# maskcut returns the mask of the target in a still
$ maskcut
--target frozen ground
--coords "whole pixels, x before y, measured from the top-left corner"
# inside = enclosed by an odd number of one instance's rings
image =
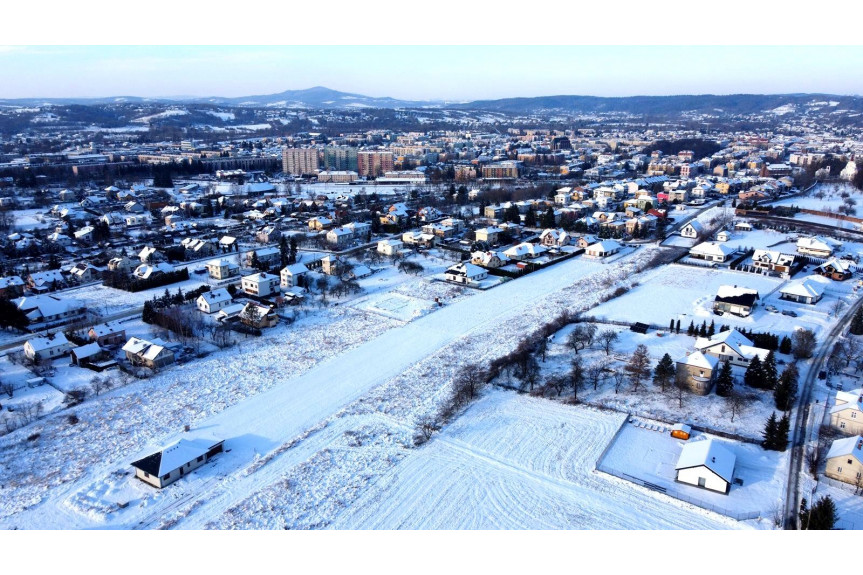
[[[714,514],[708,513],[593,471],[597,459],[622,422],[624,415],[578,406],[567,406],[494,389],[470,408],[457,422],[394,466],[329,526],[340,529],[719,529],[745,526]]]
[[[787,481],[789,452],[767,451],[756,445],[713,437],[736,456],[733,478],[742,480],[742,485],[733,484],[727,495],[676,482],[676,465],[683,447],[688,443],[707,440],[711,436],[695,432],[687,442],[670,437],[670,430],[657,431],[649,428],[650,423],[636,418],[634,423],[626,423],[612,445],[603,461],[603,467],[631,475],[639,479],[667,489],[669,494],[729,516],[758,515],[765,522],[771,521],[777,510],[782,509],[784,490]],[[649,427],[638,427],[636,423],[647,423]]]
[[[843,206],[844,200],[841,195],[846,192],[858,204],[850,215],[859,217],[861,213],[861,204],[863,204],[863,193],[847,183],[819,184],[805,196],[801,196],[780,200],[772,204],[778,206],[795,206],[799,208],[819,211],[836,212]],[[817,194],[824,195],[820,199]]]
[[[439,306],[434,302],[411,297],[396,293],[387,293],[367,298],[362,298],[353,304],[356,308],[382,315],[403,322],[407,322],[422,316],[435,310]]]
[[[170,368],[151,379],[106,394],[77,408],[81,423],[72,427],[59,417],[49,417],[35,425],[42,433],[38,444],[26,446],[44,455],[22,467],[22,429],[0,440],[0,465],[7,479],[0,524],[20,527],[157,526],[170,513],[178,514],[172,525],[192,527],[215,526],[321,526],[332,520],[335,507],[306,508],[305,514],[294,516],[291,502],[308,501],[303,494],[342,494],[344,502],[358,495],[364,485],[403,452],[403,436],[413,430],[414,420],[435,409],[461,358],[489,359],[512,349],[525,331],[539,325],[563,309],[581,309],[592,304],[621,277],[631,274],[634,263],[650,256],[649,247],[612,267],[577,258],[535,273],[475,297],[461,299],[398,329],[380,315],[362,314],[340,307],[327,316],[303,318],[292,326],[268,330],[265,337],[188,364]],[[177,438],[183,423],[225,439],[230,452],[218,457],[212,474],[209,466],[196,473],[207,479],[208,489],[190,492],[156,504],[152,497],[120,510],[107,494],[123,493],[128,463]],[[351,422],[334,446],[350,442],[358,455],[347,459],[331,456],[332,435],[313,432],[322,427],[337,430]],[[298,498],[280,495],[264,514],[253,503],[284,491],[280,482],[293,477]],[[352,492],[345,492],[345,477],[360,481]],[[310,455],[295,461],[298,444]]]

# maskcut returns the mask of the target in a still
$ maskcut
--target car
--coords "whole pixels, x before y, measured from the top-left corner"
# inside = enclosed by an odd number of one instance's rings
[[[775,306],[771,305],[767,305],[766,307],[765,305],[765,310],[774,313],[778,312],[778,310]]]
[[[797,317],[798,315],[797,313],[791,310],[782,310],[781,314],[782,313],[784,315],[793,317]]]

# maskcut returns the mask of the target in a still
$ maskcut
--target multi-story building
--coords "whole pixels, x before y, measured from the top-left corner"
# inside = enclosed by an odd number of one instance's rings
[[[283,165],[283,172],[293,175],[307,175],[316,173],[319,168],[319,154],[317,149],[311,148],[285,148],[282,153]]]
[[[517,162],[509,161],[505,161],[499,163],[486,165],[482,167],[482,177],[485,179],[516,179],[519,175],[519,165]]]
[[[369,151],[359,151],[357,154],[357,169],[358,173],[361,177],[374,178],[394,169],[394,156],[392,152]]]
[[[349,171],[358,172],[358,157],[356,148],[344,147],[326,147],[323,151],[323,160],[324,168],[329,171]]]

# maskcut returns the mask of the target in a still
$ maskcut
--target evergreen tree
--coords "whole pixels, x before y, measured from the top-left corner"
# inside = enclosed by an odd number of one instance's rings
[[[762,364],[758,355],[754,356],[746,370],[744,377],[744,382],[747,386],[755,388],[761,388],[764,380],[764,372]]]
[[[788,445],[790,428],[790,421],[787,413],[785,413],[777,425],[777,428],[774,449],[778,451],[785,451]]]
[[[849,328],[849,332],[854,335],[863,335],[863,307],[858,307],[858,308],[853,317]]]
[[[260,270],[261,263],[255,250],[254,252],[253,250],[250,262],[252,268],[255,269]]]
[[[797,367],[793,364],[789,364],[783,371],[780,377],[774,392],[774,399],[776,408],[786,412],[791,410],[797,398],[798,378],[799,377]]]
[[[762,364],[763,376],[761,387],[768,390],[775,390],[778,381],[778,377],[775,359],[773,351],[770,351]]]
[[[289,242],[289,264],[294,264],[297,260],[297,242],[294,236],[292,235]]]
[[[787,336],[783,336],[783,337],[779,346],[779,352],[783,354],[790,354],[792,350],[792,344],[791,339]]]
[[[524,223],[526,227],[536,227],[537,223],[536,214],[533,208],[530,208],[526,214]]]
[[[720,370],[717,380],[716,394],[722,397],[730,397],[733,391],[733,377],[730,363],[728,361],[724,361]]]
[[[708,338],[712,338],[715,334],[715,325],[713,320],[711,320],[711,323],[708,328],[707,332],[707,336]]]
[[[763,440],[761,444],[764,449],[769,450],[773,450],[775,449],[778,427],[778,423],[775,412],[772,413],[765,426],[763,433]]]
[[[675,330],[676,334],[680,334],[681,326],[679,318],[676,323],[676,328]]]
[[[282,235],[279,240],[280,260],[280,264],[282,268],[288,265],[290,256],[289,251],[288,244],[286,236]]]
[[[703,338],[707,337],[707,330],[706,321],[703,321],[699,329],[698,335]]]
[[[675,324],[674,319],[671,319],[669,329],[669,333],[674,333],[674,328]]]
[[[691,321],[690,326],[689,326],[687,331],[687,335],[691,336],[695,336],[697,334],[696,329],[694,325],[694,321]]]
[[[833,529],[838,518],[837,511],[835,504],[830,496],[827,495],[822,497],[807,510],[805,507],[805,498],[801,503],[801,509],[800,516],[802,529],[815,530],[829,530]]]
[[[515,223],[520,223],[521,219],[517,206],[515,204],[511,204],[505,211],[504,217],[505,221]]]
[[[155,314],[152,303],[149,299],[143,303],[142,320],[144,323],[153,324],[155,320]]]
[[[672,359],[668,353],[665,353],[654,369],[653,383],[661,387],[662,391],[665,392],[667,386],[674,380],[675,372],[675,365]]]
[[[545,213],[543,214],[541,224],[542,228],[552,228],[556,226],[555,220],[554,211],[553,207],[549,206]]]

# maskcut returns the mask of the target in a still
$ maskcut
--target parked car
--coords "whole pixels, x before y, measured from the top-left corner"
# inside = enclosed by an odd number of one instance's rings
[[[797,317],[798,315],[797,313],[791,310],[782,310],[781,314],[782,313],[784,315],[793,317]]]
[[[774,313],[778,312],[778,310],[775,306],[771,305],[768,305],[764,308],[768,311]]]

